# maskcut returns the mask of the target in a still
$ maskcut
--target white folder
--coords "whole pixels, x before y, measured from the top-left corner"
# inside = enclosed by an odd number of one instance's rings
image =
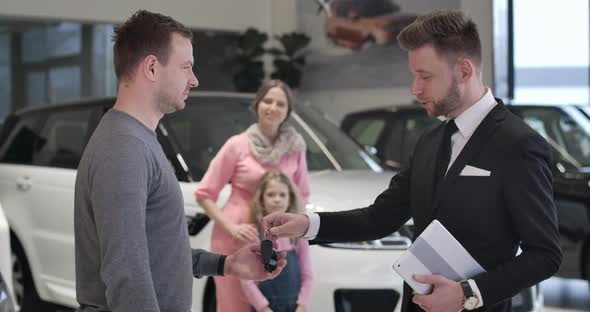
[[[406,252],[394,262],[393,269],[419,294],[429,294],[432,290],[431,285],[416,282],[412,277],[413,274],[442,275],[452,280],[458,281],[471,278],[486,271],[482,267],[465,249],[438,220],[434,220],[410,246]]]

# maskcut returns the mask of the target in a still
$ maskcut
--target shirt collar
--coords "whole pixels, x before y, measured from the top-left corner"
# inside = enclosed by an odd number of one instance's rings
[[[495,106],[497,103],[490,89],[488,87],[486,93],[474,104],[454,119],[458,129],[462,136],[466,139],[470,137],[482,121]]]

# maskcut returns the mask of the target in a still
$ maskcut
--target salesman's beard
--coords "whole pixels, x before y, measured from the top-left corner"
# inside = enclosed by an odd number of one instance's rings
[[[454,78],[448,90],[446,95],[442,98],[434,103],[433,108],[434,108],[433,115],[437,117],[440,116],[447,116],[461,106],[461,98],[457,80]]]

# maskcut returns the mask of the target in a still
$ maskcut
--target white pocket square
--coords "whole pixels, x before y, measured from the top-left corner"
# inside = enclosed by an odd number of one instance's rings
[[[491,172],[487,170],[482,169],[468,165],[466,165],[462,171],[461,170],[460,176],[490,176],[491,174]]]

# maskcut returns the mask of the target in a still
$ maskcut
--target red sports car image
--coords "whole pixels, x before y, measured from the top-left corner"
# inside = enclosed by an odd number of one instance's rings
[[[329,1],[315,0],[320,4],[320,8],[326,13],[326,34],[334,44],[352,49],[360,49],[367,43],[386,44],[395,42],[397,36],[402,29],[415,20],[416,15],[404,14],[400,13],[400,6],[389,0],[335,0]]]

